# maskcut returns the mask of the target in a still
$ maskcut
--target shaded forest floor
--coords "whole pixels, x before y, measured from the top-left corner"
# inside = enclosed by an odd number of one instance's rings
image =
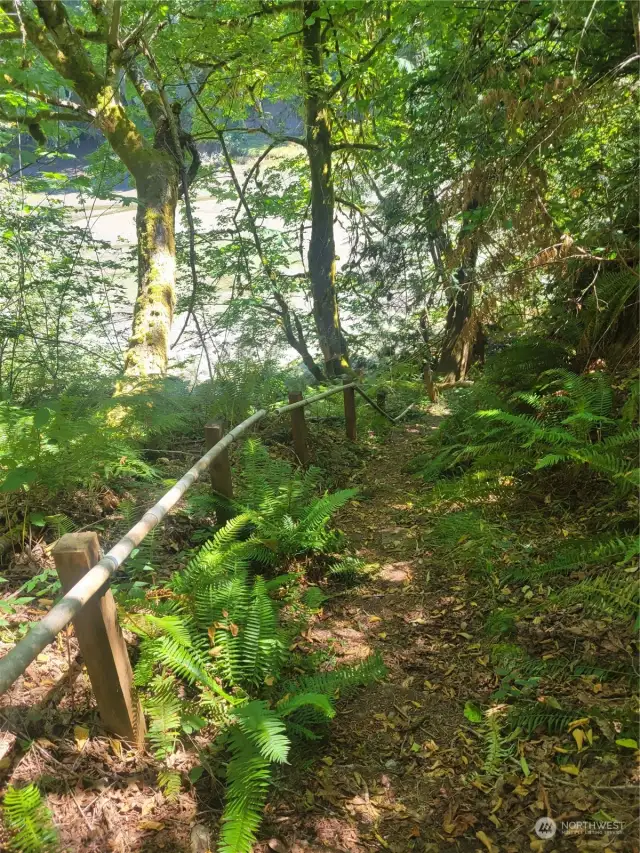
[[[338,665],[354,662],[379,649],[389,670],[387,680],[340,704],[338,715],[318,756],[308,759],[305,770],[286,773],[269,809],[267,824],[273,835],[271,849],[296,853],[365,853],[369,851],[485,851],[637,850],[637,773],[631,761],[600,754],[578,762],[578,776],[560,770],[554,759],[559,751],[570,758],[577,745],[566,728],[554,737],[535,731],[530,740],[506,742],[497,774],[483,775],[488,744],[483,725],[470,722],[464,712],[467,701],[485,705],[500,682],[491,663],[492,640],[483,628],[496,603],[496,592],[461,568],[460,553],[444,553],[430,544],[431,520],[425,498],[429,488],[402,471],[408,460],[430,448],[427,439],[439,420],[431,417],[425,424],[394,429],[357,476],[365,497],[342,510],[337,523],[373,571],[370,582],[330,600],[304,638],[310,653],[324,654]],[[611,653],[627,656],[623,641],[607,626],[560,614],[533,634],[541,653],[557,654],[564,643],[575,648],[589,635]],[[550,813],[559,821],[582,821],[597,813],[626,823],[623,833],[584,831],[545,842],[534,834],[535,820]],[[585,679],[584,683],[565,683],[558,688],[571,696],[571,705],[591,708],[596,698],[606,707],[629,700],[628,684]],[[589,725],[586,709],[575,722]],[[522,631],[531,633],[532,624],[522,624]],[[530,518],[515,520],[528,526]]]
[[[297,644],[327,667],[351,663],[379,650],[389,670],[387,679],[339,703],[338,714],[324,740],[303,748],[275,780],[261,833],[260,853],[335,853],[469,851],[542,851],[571,850],[635,851],[638,828],[633,800],[638,781],[631,750],[616,758],[602,729],[591,723],[594,703],[606,706],[629,702],[628,682],[587,679],[554,685],[555,695],[582,709],[573,722],[553,736],[537,730],[528,738],[502,739],[498,773],[484,773],[488,747],[486,728],[464,705],[487,706],[500,681],[491,660],[493,640],[483,628],[499,597],[512,596],[470,573],[453,549],[449,555],[431,544],[427,486],[402,471],[408,460],[426,450],[438,418],[430,418],[418,425],[398,427],[357,453],[363,465],[350,478],[361,487],[362,497],[341,511],[337,523],[368,568],[368,580],[351,590],[326,590],[329,598]],[[207,775],[173,802],[167,802],[155,786],[159,764],[148,756],[130,752],[100,731],[85,673],[73,663],[77,650],[72,636],[50,647],[5,698],[0,709],[0,769],[3,784],[38,781],[46,794],[66,851],[85,851],[205,853],[192,836],[193,825],[210,824],[219,818],[221,792]],[[627,640],[616,635],[605,620],[597,625],[561,613],[550,619],[521,625],[529,643],[551,656],[594,639],[612,656],[627,657]],[[622,833],[578,834],[543,841],[534,834],[535,820],[549,813],[559,820],[614,819],[625,823]],[[196,762],[186,745],[175,766],[186,771]],[[335,478],[344,487],[348,469],[337,450]],[[169,522],[166,541],[180,545],[181,523]],[[590,733],[595,744],[579,743],[571,728]],[[570,771],[559,769],[557,755],[568,756]]]

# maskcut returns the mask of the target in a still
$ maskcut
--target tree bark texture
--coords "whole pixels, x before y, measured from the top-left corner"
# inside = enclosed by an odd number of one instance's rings
[[[332,169],[331,130],[323,80],[324,64],[321,23],[318,0],[310,0],[303,4],[303,32],[306,146],[310,170],[311,192],[311,231],[308,258],[314,317],[327,375],[333,377],[343,372],[349,366],[344,338],[341,332],[336,287],[334,222],[335,202]]]
[[[167,369],[169,338],[173,316],[176,267],[175,232],[175,218],[178,190],[178,175],[173,163],[167,157],[165,161],[157,162],[157,169],[138,178],[138,207],[136,221],[138,252],[138,289],[134,312],[132,333],[125,359],[125,375],[145,379],[164,375]]]
[[[468,214],[478,207],[477,201],[472,199],[467,206],[463,218],[462,230],[458,238],[458,245],[462,251],[462,260],[456,273],[457,285],[450,288],[448,294],[448,308],[442,346],[436,372],[443,374],[443,381],[447,383],[465,378],[475,341],[476,331],[473,314],[476,279],[476,269],[479,247],[478,235],[472,230],[468,230]]]
[[[97,127],[101,130],[114,151],[135,179],[138,191],[137,233],[138,247],[138,293],[134,307],[133,328],[125,359],[125,375],[134,378],[148,378],[166,374],[168,358],[168,343],[174,304],[175,270],[175,217],[180,169],[169,143],[169,120],[160,95],[139,78],[133,59],[125,59],[113,44],[107,45],[108,61],[106,73],[95,64],[70,19],[64,3],[59,0],[34,0],[37,16],[32,16],[23,8],[19,10],[15,0],[0,0],[0,5],[19,30],[23,27],[28,39],[50,65],[68,82]],[[155,130],[154,146],[144,138],[119,100],[114,69],[117,63],[125,70],[136,87]]]

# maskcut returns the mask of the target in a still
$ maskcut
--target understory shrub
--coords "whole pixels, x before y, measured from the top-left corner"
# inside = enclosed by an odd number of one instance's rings
[[[543,725],[548,732],[562,732],[580,712],[564,708],[540,686],[544,679],[629,678],[631,672],[624,659],[603,660],[588,650],[570,657],[568,649],[546,660],[516,644],[522,627],[548,618],[556,621],[561,613],[579,614],[579,619],[606,619],[618,624],[625,633],[639,626],[640,596],[637,579],[639,544],[635,495],[639,482],[638,380],[633,376],[621,379],[599,369],[580,375],[568,369],[569,355],[561,345],[535,338],[520,341],[489,359],[484,374],[472,387],[453,390],[449,397],[451,413],[442,421],[433,444],[435,452],[417,457],[407,468],[433,485],[427,502],[432,519],[428,542],[472,574],[481,570],[494,606],[484,624],[484,633],[496,642],[492,661],[499,684],[491,702],[510,704],[508,714],[500,704],[488,709],[483,721],[486,744],[485,775],[497,776],[506,761],[514,761],[514,739]],[[549,537],[539,536],[530,519],[542,519],[548,513],[558,520],[549,524]],[[622,727],[630,725],[621,708],[618,722]]]
[[[203,729],[210,731],[213,745],[202,758],[203,766],[210,767],[217,750],[225,756],[226,799],[219,848],[224,853],[249,853],[256,836],[274,765],[287,763],[292,738],[315,739],[318,727],[335,715],[335,699],[349,690],[371,682],[385,674],[381,660],[376,655],[353,667],[308,674],[293,665],[292,640],[305,621],[298,592],[305,576],[291,560],[297,556],[324,553],[336,543],[327,523],[336,510],[356,493],[352,490],[319,496],[316,486],[317,472],[297,473],[286,463],[271,459],[259,443],[249,440],[242,455],[244,462],[239,502],[244,512],[234,517],[197,551],[183,571],[174,574],[164,594],[156,599],[132,602],[127,622],[142,642],[134,676],[150,720],[148,736],[156,756],[165,761],[174,751],[180,738]],[[179,791],[181,776],[168,766],[158,778],[168,796]],[[343,560],[335,565],[337,573],[355,568]]]

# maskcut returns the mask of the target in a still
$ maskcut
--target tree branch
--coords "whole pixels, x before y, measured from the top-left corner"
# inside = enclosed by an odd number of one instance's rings
[[[130,81],[136,90],[154,127],[157,128],[164,119],[165,114],[160,95],[153,89],[151,85],[141,72],[136,63],[136,56],[133,54],[127,57],[122,56],[121,61],[121,65]]]
[[[376,51],[391,35],[391,30],[387,30],[372,46],[368,51],[363,54],[354,61],[354,65],[361,65],[369,61],[373,56]],[[355,72],[353,66],[351,70],[341,77],[333,87],[327,92],[326,97],[327,102],[332,99],[350,80]]]
[[[158,9],[160,4],[155,2],[153,5],[141,19],[137,26],[124,38],[121,44],[121,49],[124,51],[138,40],[149,22]]]
[[[285,141],[292,142],[306,148],[307,144],[305,139],[300,137],[285,135],[279,135],[274,133],[261,125],[254,128],[225,128],[220,132],[228,133],[232,132],[243,133],[262,133],[277,141]],[[216,133],[218,132],[216,128]]]
[[[80,27],[75,27],[76,33],[84,40],[96,43],[107,43],[107,35],[99,30],[90,30]]]
[[[62,99],[40,92],[30,90],[18,81],[7,74],[3,74],[4,82],[8,83],[10,88],[21,92],[33,99],[47,104],[51,106],[57,106],[63,108],[83,113],[89,121],[93,114],[80,105],[67,99]],[[6,87],[2,86],[0,90],[1,91]]]
[[[345,206],[355,211],[378,232],[385,235],[386,231],[381,227],[358,205],[340,196],[336,196],[335,200],[337,204]]]
[[[217,129],[204,109],[188,82],[188,87],[197,109],[201,112],[205,120],[218,137],[226,163],[240,203],[234,215],[234,220],[237,229],[237,217],[241,206],[245,209],[251,232],[259,259],[271,283],[273,297],[280,308],[279,315],[288,343],[299,353],[304,363],[318,381],[325,381],[324,375],[309,352],[300,322],[295,312],[292,313],[278,286],[278,274],[264,251],[253,214],[246,199],[245,190],[247,183],[242,187],[239,182],[224,137],[224,131]],[[259,161],[266,157],[266,152]],[[266,309],[272,313],[274,309]],[[294,323],[298,334],[294,330]]]
[[[373,143],[352,143],[344,142],[331,145],[331,151],[350,150],[384,151],[384,147]]]
[[[87,122],[92,122],[92,117],[89,113],[75,112],[65,112],[53,110],[42,110],[32,116],[16,115],[11,115],[0,109],[0,118],[4,121],[14,124],[18,124],[30,127],[44,121]]]

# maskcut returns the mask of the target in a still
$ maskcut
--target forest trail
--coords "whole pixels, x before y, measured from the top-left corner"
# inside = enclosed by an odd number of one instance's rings
[[[324,739],[296,749],[271,790],[255,853],[439,853],[507,853],[599,850],[608,853],[636,850],[629,838],[589,837],[585,848],[578,838],[557,838],[551,847],[534,835],[535,820],[545,813],[573,818],[598,812],[624,814],[633,833],[633,807],[621,808],[633,791],[617,765],[601,760],[581,769],[579,778],[568,778],[556,765],[557,752],[566,753],[572,734],[523,740],[498,738],[498,772],[482,775],[489,744],[486,722],[465,710],[495,705],[491,698],[499,683],[491,653],[496,642],[484,627],[496,604],[496,591],[486,577],[463,568],[465,551],[477,545],[465,535],[448,550],[435,547],[435,521],[427,484],[402,470],[416,455],[430,452],[429,438],[442,419],[429,415],[422,422],[395,427],[383,436],[372,435],[357,455],[365,463],[354,471],[351,443],[316,432],[313,443],[319,456],[340,462],[339,485],[359,485],[361,495],[341,510],[335,524],[347,535],[348,548],[365,562],[368,577],[356,587],[326,590],[329,599],[294,644],[321,670],[353,664],[378,651],[389,670],[385,679],[341,700]],[[172,802],[157,789],[161,764],[148,753],[137,753],[105,735],[99,723],[86,673],[75,663],[76,639],[70,635],[45,651],[4,699],[0,711],[0,781],[17,785],[36,779],[45,791],[66,852],[73,853],[152,853],[205,853],[193,843],[193,828],[209,826],[215,839],[221,804],[219,784],[205,773],[198,785],[187,784]],[[596,686],[601,701],[620,699],[618,683],[584,685],[568,682],[562,686],[588,709]],[[169,545],[187,535],[188,521],[172,515],[162,542]],[[173,764],[186,777],[197,759],[186,740]],[[538,642],[540,654],[549,650],[547,634]],[[614,640],[606,630],[600,645]],[[518,510],[506,508],[515,524]]]
[[[570,752],[565,742],[541,734],[525,743],[497,728],[497,773],[484,770],[491,744],[486,721],[478,717],[480,705],[494,704],[500,722],[508,707],[490,701],[500,683],[491,656],[496,640],[484,627],[495,606],[496,591],[490,582],[462,568],[462,552],[476,544],[463,538],[447,552],[435,549],[427,484],[402,470],[418,453],[430,452],[427,438],[442,419],[430,415],[423,423],[394,428],[357,474],[363,497],[341,510],[336,523],[348,536],[350,546],[373,569],[369,581],[327,600],[318,619],[307,631],[300,646],[330,667],[350,664],[379,651],[388,669],[387,678],[338,703],[338,712],[325,741],[293,761],[273,790],[261,834],[269,840],[256,848],[261,853],[364,853],[379,851],[434,853],[444,850],[465,853],[518,853],[522,851],[634,851],[634,806],[627,803],[625,835],[562,836],[549,843],[536,836],[533,826],[543,814],[574,820],[600,809],[602,814],[624,814],[623,802],[634,794],[634,785],[621,785],[618,764],[604,762],[574,779],[557,770],[556,754]],[[598,685],[616,700],[615,687]],[[588,706],[589,694],[578,688],[577,693]]]
[[[424,440],[440,419],[432,418],[425,424],[394,429],[359,475],[364,497],[342,510],[337,525],[348,534],[350,545],[375,570],[368,582],[327,602],[318,621],[305,634],[309,652],[325,655],[339,666],[357,661],[379,650],[389,671],[386,680],[341,703],[323,754],[301,778],[299,788],[286,780],[265,821],[275,834],[271,849],[280,850],[276,838],[292,853],[361,853],[372,850],[410,851],[465,850],[520,850],[518,844],[494,848],[477,800],[485,796],[477,787],[461,785],[460,778],[471,773],[470,753],[479,749],[478,736],[463,715],[464,704],[477,689],[487,686],[493,674],[477,662],[483,651],[471,632],[479,629],[477,602],[465,577],[456,572],[455,564],[432,564],[425,510],[421,506],[421,482],[402,471],[404,465],[424,448]]]

